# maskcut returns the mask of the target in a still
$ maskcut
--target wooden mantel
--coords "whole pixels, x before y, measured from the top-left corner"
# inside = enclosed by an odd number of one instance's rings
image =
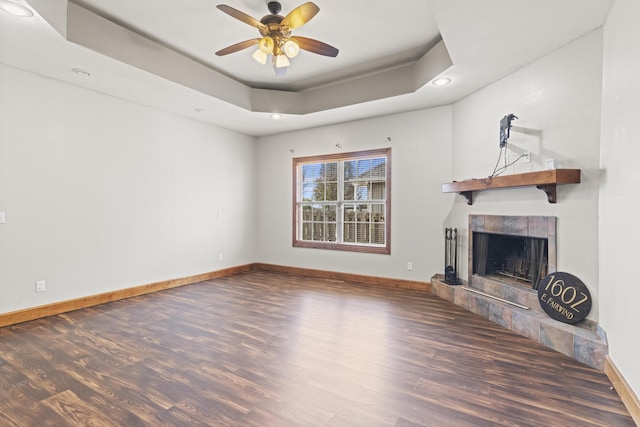
[[[455,192],[466,198],[467,204],[472,205],[473,201],[472,197],[473,191],[479,191],[493,189],[529,186],[535,186],[546,193],[549,203],[556,203],[556,185],[565,184],[580,183],[580,169],[554,169],[548,170],[493,177],[494,178],[472,179],[461,181],[455,181],[442,184],[442,192],[447,193]]]

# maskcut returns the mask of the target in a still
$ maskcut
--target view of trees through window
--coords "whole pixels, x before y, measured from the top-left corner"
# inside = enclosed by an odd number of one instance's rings
[[[366,251],[388,253],[388,201],[389,181],[388,177],[390,149],[372,151],[294,159],[294,177],[297,191],[295,204],[294,225],[294,246],[323,247],[334,249],[361,250],[352,248],[384,248],[384,250],[364,250]]]

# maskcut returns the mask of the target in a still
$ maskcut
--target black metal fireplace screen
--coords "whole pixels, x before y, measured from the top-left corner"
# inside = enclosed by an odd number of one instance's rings
[[[482,276],[497,276],[520,282],[529,284],[533,289],[537,289],[539,280],[547,275],[548,263],[548,246],[546,238],[537,238],[498,234],[473,232],[473,273]]]

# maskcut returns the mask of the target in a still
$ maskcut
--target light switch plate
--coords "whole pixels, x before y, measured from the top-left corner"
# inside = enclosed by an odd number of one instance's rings
[[[4,224],[6,221],[5,212],[0,212],[0,224]]]

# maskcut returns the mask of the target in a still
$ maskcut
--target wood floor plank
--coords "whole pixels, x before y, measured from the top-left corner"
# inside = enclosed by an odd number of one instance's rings
[[[384,426],[389,427],[566,426],[635,426],[631,418],[604,374],[425,292],[257,270],[71,312],[0,329],[0,426],[75,426],[79,425],[158,426],[315,426],[321,427]]]

